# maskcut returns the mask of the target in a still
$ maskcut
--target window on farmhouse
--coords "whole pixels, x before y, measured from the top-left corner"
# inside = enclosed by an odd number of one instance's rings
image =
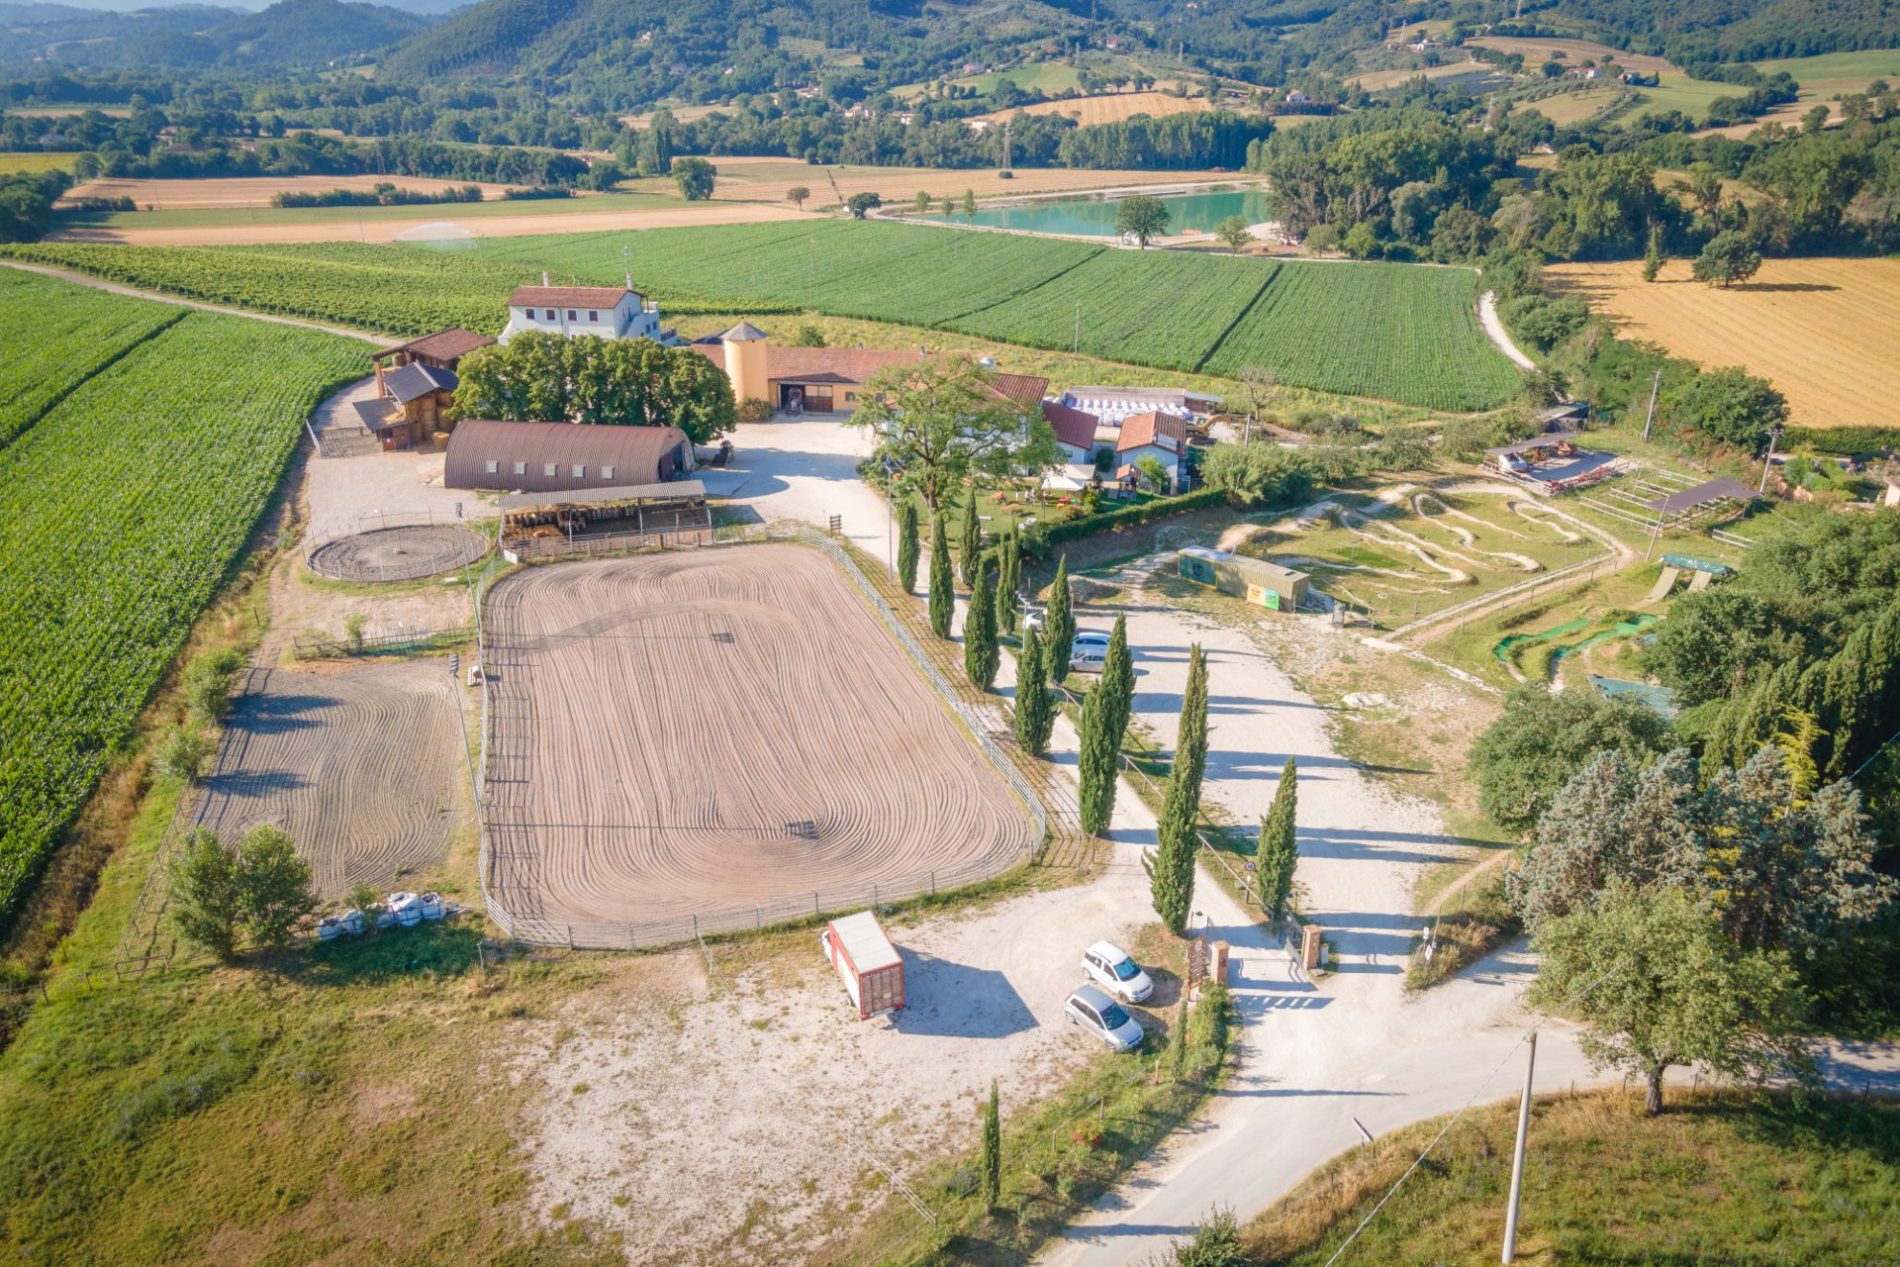
[[[485,473],[494,474],[498,472],[499,462],[495,460],[489,460],[485,462]]]
[[[557,473],[557,464],[551,463],[544,464],[544,477],[554,478]]]
[[[588,314],[589,323],[598,323],[599,319],[599,314],[598,310],[590,310]]]
[[[567,310],[567,320],[573,323],[576,319],[576,310]]]
[[[545,319],[549,321],[554,321],[556,318],[555,310],[549,309],[545,311]]]

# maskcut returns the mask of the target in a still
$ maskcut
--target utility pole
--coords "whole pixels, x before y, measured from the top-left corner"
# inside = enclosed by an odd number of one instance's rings
[[[1769,447],[1765,457],[1763,470],[1760,482],[1758,486],[1758,493],[1764,493],[1770,467],[1775,451],[1776,443],[1782,433],[1782,427],[1776,426],[1771,429]]]
[[[1533,1028],[1528,1037],[1528,1055],[1517,1129],[1501,1262],[1506,1265],[1514,1263],[1523,1173],[1531,1105],[1537,1033]]]
[[[1659,368],[1655,373],[1652,385],[1652,392],[1649,400],[1648,411],[1642,438],[1647,441],[1650,437],[1659,390],[1662,372]]]

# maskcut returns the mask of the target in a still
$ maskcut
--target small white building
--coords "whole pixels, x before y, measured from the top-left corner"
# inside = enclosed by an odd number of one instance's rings
[[[509,298],[509,320],[499,339],[505,345],[514,335],[529,330],[571,337],[587,335],[610,339],[646,338],[661,342],[673,342],[661,327],[658,303],[649,302],[632,289],[630,277],[625,287],[560,287],[547,285],[545,273],[542,286],[519,286]]]

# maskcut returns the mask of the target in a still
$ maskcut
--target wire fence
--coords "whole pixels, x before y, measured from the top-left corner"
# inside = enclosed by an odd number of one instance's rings
[[[488,678],[489,642],[483,619],[485,596],[500,569],[497,561],[484,570],[471,590],[478,652],[482,666],[481,753],[476,797],[479,837],[478,875],[487,916],[516,941],[581,949],[646,949],[690,941],[704,936],[756,930],[858,908],[905,901],[992,880],[1033,861],[1049,833],[1047,814],[1041,798],[910,634],[883,596],[838,542],[812,528],[796,524],[732,525],[711,531],[708,539],[672,542],[664,548],[711,548],[767,541],[798,543],[821,550],[837,563],[1028,811],[1035,826],[1026,850],[846,888],[791,894],[768,902],[708,908],[658,920],[601,922],[551,920],[509,910],[494,884],[495,844],[484,805],[491,769],[495,707]],[[641,547],[622,537],[613,552],[624,553]]]

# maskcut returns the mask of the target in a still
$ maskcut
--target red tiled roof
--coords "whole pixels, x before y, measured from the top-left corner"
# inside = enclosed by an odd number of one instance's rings
[[[1060,441],[1069,446],[1089,451],[1094,449],[1099,420],[1094,414],[1067,406],[1051,400],[1042,400],[1041,405],[1042,415],[1052,428]]]
[[[1048,386],[1047,377],[997,372],[994,376],[992,387],[1000,396],[1032,410],[1041,402]]]
[[[457,327],[451,327],[407,342],[382,348],[371,355],[375,361],[403,352],[451,362],[475,349],[496,343],[494,338]]]
[[[1187,425],[1185,420],[1175,415],[1158,412],[1148,412],[1129,416],[1122,421],[1117,448],[1119,453],[1154,444],[1162,437],[1173,438],[1177,452],[1186,443]]]
[[[601,309],[612,309],[630,292],[623,287],[561,287],[521,286],[515,290],[508,301],[510,307],[567,307]]]

